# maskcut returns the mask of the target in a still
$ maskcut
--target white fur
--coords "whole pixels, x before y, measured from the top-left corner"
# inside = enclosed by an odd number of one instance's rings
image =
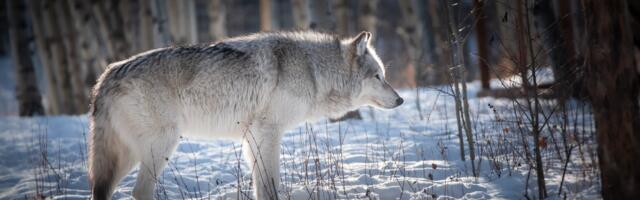
[[[330,62],[336,65],[349,65],[345,62],[334,57],[319,56],[308,58],[316,67],[313,72],[303,72],[301,76],[281,77],[282,71],[273,71],[272,49],[256,47],[255,40],[269,46],[270,36],[256,35],[224,41],[237,50],[249,53],[258,65],[236,73],[200,72],[188,84],[175,86],[182,83],[172,78],[163,82],[154,82],[162,77],[160,73],[147,72],[133,78],[123,78],[115,82],[104,74],[96,88],[100,105],[105,105],[106,110],[100,110],[92,116],[92,127],[111,126],[115,130],[111,139],[124,143],[101,141],[106,140],[95,135],[92,144],[106,144],[110,149],[100,149],[100,145],[92,148],[92,159],[107,159],[99,156],[106,151],[117,151],[119,155],[129,155],[118,158],[121,163],[140,163],[140,171],[132,195],[137,199],[152,199],[156,178],[162,171],[177,145],[181,136],[190,138],[213,139],[227,138],[242,141],[245,159],[252,168],[255,195],[260,199],[274,199],[278,197],[280,144],[284,132],[303,122],[327,116],[339,117],[348,111],[364,105],[391,108],[398,106],[399,95],[384,80],[384,66],[369,44],[371,33],[363,33],[358,37],[339,43],[344,58],[352,57],[354,45],[357,56],[366,56],[358,70],[368,70],[374,72],[366,77],[360,72],[349,72],[346,66],[320,66]],[[299,40],[299,46],[292,47],[313,50],[315,43],[326,41],[328,36],[310,33],[286,35],[295,41]],[[100,88],[118,84],[119,93],[100,95]],[[226,70],[233,67],[221,68],[207,67],[213,63],[195,60],[194,65],[208,65],[202,70]],[[338,89],[330,85],[337,81],[346,81],[349,89]],[[90,177],[97,177],[103,169],[95,165],[90,170]],[[116,170],[116,174],[127,173],[133,164],[126,164]],[[249,77],[257,73],[259,78],[238,81],[227,76]],[[318,84],[314,88],[304,84],[314,81]],[[344,79],[347,73],[353,73],[352,79]],[[314,77],[304,77],[304,73],[311,73]],[[259,84],[244,83],[257,80]],[[135,61],[131,59],[116,65]],[[293,72],[298,68],[285,68]],[[381,79],[374,78],[376,73]],[[122,177],[116,177],[115,183]],[[150,79],[144,79],[149,74]]]

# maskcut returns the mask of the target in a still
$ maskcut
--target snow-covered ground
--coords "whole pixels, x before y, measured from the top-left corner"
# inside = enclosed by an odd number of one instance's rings
[[[512,112],[513,101],[471,97],[470,102],[479,147],[476,153],[480,155],[479,176],[473,178],[467,152],[467,161],[461,161],[453,100],[445,94],[432,89],[424,89],[421,95],[422,121],[416,108],[415,90],[402,90],[401,95],[406,99],[405,104],[394,110],[361,109],[365,120],[331,123],[326,121],[304,124],[286,134],[282,150],[280,196],[286,199],[524,199],[525,190],[530,197],[537,195],[535,174],[526,162],[515,161],[522,152],[512,152],[516,147],[499,151],[488,147],[504,147],[505,145],[487,143],[490,139],[507,135],[503,120]],[[24,199],[38,194],[56,199],[86,199],[89,195],[86,170],[86,155],[87,119],[85,115],[21,118],[10,116],[0,117],[0,199]],[[159,180],[160,184],[155,190],[158,199],[245,199],[250,198],[250,174],[241,157],[241,143],[221,140],[199,141],[184,138]],[[548,192],[551,198],[588,199],[600,198],[597,174],[588,168],[584,154],[574,149],[564,182],[562,195],[558,195],[563,163],[554,157],[556,151],[551,147],[543,149]],[[118,186],[114,197],[118,199],[129,199],[135,182],[137,170],[130,173]],[[475,82],[469,86],[471,96],[477,92],[479,84]],[[516,136],[504,136],[504,142],[518,142]]]

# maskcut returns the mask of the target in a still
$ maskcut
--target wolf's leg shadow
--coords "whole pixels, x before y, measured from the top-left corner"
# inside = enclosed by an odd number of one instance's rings
[[[153,200],[154,191],[157,181],[157,177],[160,175],[167,164],[171,155],[175,150],[179,141],[179,133],[173,128],[162,127],[155,130],[150,136],[147,141],[142,141],[140,155],[140,167],[133,193],[134,198],[138,200]]]
[[[279,168],[280,148],[282,136],[282,133],[278,127],[270,125],[270,126],[251,127],[244,135],[243,144],[243,152],[245,161],[246,161],[251,169],[252,173],[253,186],[255,195],[258,200],[278,199],[278,190],[280,181]]]

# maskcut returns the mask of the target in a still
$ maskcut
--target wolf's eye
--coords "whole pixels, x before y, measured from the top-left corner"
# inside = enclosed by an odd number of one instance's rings
[[[381,80],[380,76],[378,75],[380,74],[376,74],[374,77],[379,80]]]

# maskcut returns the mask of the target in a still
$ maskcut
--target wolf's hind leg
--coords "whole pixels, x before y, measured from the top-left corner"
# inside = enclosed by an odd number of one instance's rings
[[[140,160],[140,167],[133,193],[134,198],[138,200],[149,200],[153,199],[154,191],[158,176],[161,174],[167,163],[172,153],[174,152],[179,141],[179,135],[172,129],[161,129],[164,130],[153,136],[154,138],[149,138],[149,141],[142,145]]]
[[[93,198],[94,200],[111,199],[113,191],[122,178],[138,163],[133,156],[129,153],[130,149],[118,136],[114,129],[112,129],[109,122],[102,120],[95,120],[90,141],[91,147],[89,158],[90,165],[89,170],[90,181],[92,186]]]

